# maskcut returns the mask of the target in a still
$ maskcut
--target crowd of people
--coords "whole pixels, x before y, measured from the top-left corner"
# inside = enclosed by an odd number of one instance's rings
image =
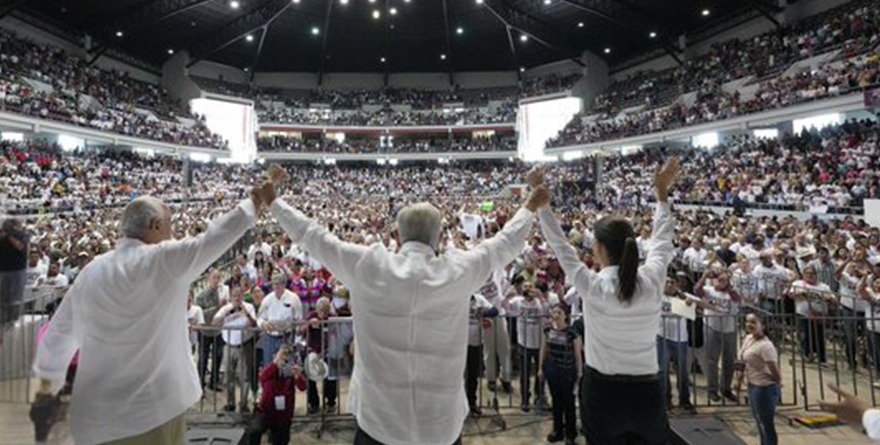
[[[303,139],[279,135],[259,137],[258,142],[258,151],[319,153],[338,154],[397,153],[477,152],[492,151],[517,151],[517,142],[515,137],[503,136],[482,137],[463,139],[433,138],[429,139],[396,139],[389,143],[379,140],[357,139],[348,139],[342,142],[332,139]]]
[[[515,102],[509,101],[491,109],[487,108],[440,109],[430,110],[398,111],[384,110],[372,112],[363,110],[297,109],[285,108],[259,111],[258,115],[262,124],[279,124],[353,126],[416,126],[439,125],[464,125],[514,123],[516,120],[517,106]]]
[[[207,128],[202,117],[185,113],[183,107],[158,86],[132,78],[128,73],[114,70],[104,70],[90,66],[83,60],[68,54],[58,47],[38,44],[4,29],[0,31],[0,109],[51,120],[55,120],[131,136],[189,146],[226,149],[226,142]],[[97,102],[86,101],[85,97],[91,97]]]

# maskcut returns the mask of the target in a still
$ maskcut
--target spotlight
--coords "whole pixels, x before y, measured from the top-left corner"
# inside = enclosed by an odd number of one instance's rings
[[[245,37],[245,38],[247,42],[252,42],[254,39],[253,35],[249,34]]]
[[[702,11],[702,16],[709,16],[711,12],[710,11],[709,9],[705,9],[703,10]]]
[[[483,4],[483,0],[476,0],[476,4],[480,5]]]
[[[528,40],[528,36],[524,34],[520,35],[520,41],[523,42],[527,42]]]
[[[295,4],[299,4],[300,2],[300,0],[293,0],[291,1]]]
[[[249,68],[248,67],[244,67],[246,68],[243,68],[244,73],[245,72],[249,72]]]
[[[381,63],[385,63],[386,62],[386,58],[385,57],[381,57],[380,60]]]
[[[174,54],[174,50],[172,49],[168,49],[167,52],[169,55],[173,55]]]
[[[121,38],[125,35],[124,34],[123,31],[120,30],[115,33],[116,37]]]
[[[605,54],[610,54],[611,50],[610,48],[605,48],[604,51]]]
[[[464,33],[464,29],[461,27],[457,27],[456,32],[457,34],[462,35]]]
[[[376,0],[369,0],[369,3],[373,4],[371,3],[376,3]]]
[[[397,10],[396,7],[391,7],[389,11],[390,15],[395,15],[397,14]]]
[[[381,14],[379,10],[374,10],[372,14],[372,15],[374,19],[379,19],[381,16]]]
[[[404,3],[410,3],[410,0],[404,0]]]
[[[525,68],[524,67],[520,67],[519,71],[522,73],[523,72],[525,72]]]
[[[312,35],[319,35],[320,32],[318,27],[312,27],[311,32]]]
[[[551,0],[544,0],[544,2],[542,2],[546,5],[550,5],[551,4]]]
[[[343,5],[347,5],[349,2],[349,0],[340,0],[340,3]]]
[[[653,38],[652,39],[657,37],[657,33],[652,31],[652,32],[649,33],[649,38]]]
[[[441,60],[446,60],[447,57],[446,54],[441,54],[440,57]]]
[[[232,0],[229,4],[230,8],[234,9],[238,9],[240,6],[240,2],[236,0]]]
[[[577,26],[579,27],[577,28],[583,28],[585,26],[584,22],[578,22]]]

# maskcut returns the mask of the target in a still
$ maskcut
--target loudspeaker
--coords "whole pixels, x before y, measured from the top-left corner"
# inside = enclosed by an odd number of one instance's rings
[[[670,428],[669,443],[675,445],[747,445],[740,438],[730,431],[728,427],[718,419],[709,417],[711,418],[676,418],[670,419]]]
[[[187,445],[244,445],[245,428],[222,428],[210,429],[194,428],[187,431]]]

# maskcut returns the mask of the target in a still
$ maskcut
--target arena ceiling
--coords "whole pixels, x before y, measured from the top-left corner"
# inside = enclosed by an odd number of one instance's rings
[[[677,43],[677,36],[699,32],[745,12],[772,13],[776,0],[39,0],[17,2],[22,9],[92,36],[99,54],[108,49],[119,50],[159,66],[174,52],[188,49],[193,61],[208,60],[257,71],[332,72],[404,72],[509,70],[572,58],[588,49],[613,63],[650,51],[670,50]]]

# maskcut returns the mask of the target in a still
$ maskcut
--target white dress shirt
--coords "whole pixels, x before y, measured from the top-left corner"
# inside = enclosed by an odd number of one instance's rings
[[[862,418],[862,424],[869,438],[878,443],[880,443],[880,410],[876,409],[867,409]]]
[[[292,327],[292,323],[303,319],[303,313],[302,304],[299,296],[289,290],[285,290],[279,299],[275,291],[268,294],[261,303],[257,320],[258,326],[264,330],[267,322],[271,323],[277,328],[288,329]],[[281,336],[283,331],[265,331],[270,335]]]
[[[350,290],[355,336],[357,344],[354,368],[349,390],[349,406],[360,427],[373,438],[388,445],[448,445],[459,439],[468,410],[462,381],[465,365],[470,297],[484,284],[492,272],[504,267],[519,253],[532,226],[533,214],[525,209],[520,210],[501,232],[468,251],[451,249],[439,255],[428,245],[416,242],[405,242],[398,253],[391,252],[379,243],[369,247],[342,242],[334,235],[279,199],[271,207],[272,213],[294,242],[299,243],[330,270]]]
[[[98,257],[85,267],[63,300],[37,353],[34,370],[37,377],[52,380],[56,391],[61,389],[70,362],[76,351],[80,349],[80,359],[72,397],[71,428],[74,441],[79,445],[92,445],[139,435],[162,425],[187,411],[201,396],[200,383],[190,351],[185,301],[191,282],[235,243],[254,222],[254,206],[249,199],[230,212],[211,222],[205,232],[199,236],[148,245],[136,239],[124,238],[117,242],[116,249]]]
[[[542,230],[566,275],[582,297],[585,332],[585,364],[606,375],[652,375],[658,373],[656,340],[657,330],[661,320],[662,292],[665,284],[667,268],[673,256],[674,247],[672,243],[675,224],[668,203],[658,203],[655,210],[652,241],[649,245],[645,263],[638,270],[638,285],[631,301],[623,305],[618,299],[618,266],[606,267],[597,273],[591,270],[580,260],[574,247],[569,244],[551,210],[545,207],[539,213]]]
[[[252,331],[245,331],[245,328],[252,327],[249,320],[253,319],[256,320],[256,312],[253,305],[246,302],[242,302],[243,307],[249,317],[239,311],[235,311],[234,303],[229,303],[222,307],[215,315],[213,321],[216,322],[223,319],[221,335],[224,341],[230,346],[236,347],[251,339],[254,335]]]

